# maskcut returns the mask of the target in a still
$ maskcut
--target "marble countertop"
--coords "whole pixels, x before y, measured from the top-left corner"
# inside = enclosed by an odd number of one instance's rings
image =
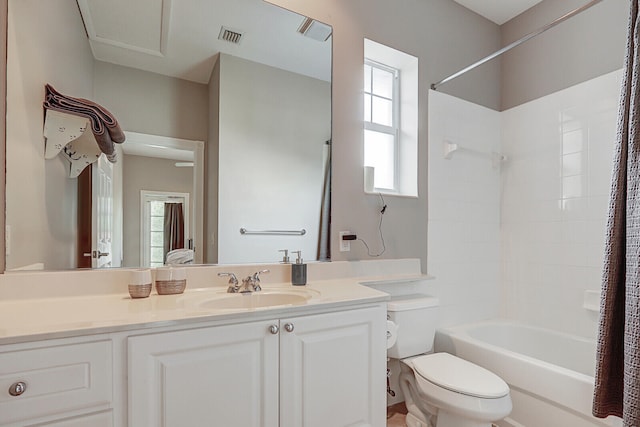
[[[263,284],[261,293],[278,293],[301,294],[309,298],[304,305],[282,305],[252,308],[219,308],[209,302],[230,297],[244,298],[244,295],[228,294],[225,287],[187,288],[183,294],[171,295],[158,295],[154,290],[148,298],[132,299],[128,293],[19,299],[0,301],[0,345],[92,334],[124,331],[211,321],[245,321],[311,313],[359,304],[382,302],[389,299],[389,294],[361,284],[376,278],[344,278],[340,279],[311,281],[305,286],[295,286],[281,283]]]

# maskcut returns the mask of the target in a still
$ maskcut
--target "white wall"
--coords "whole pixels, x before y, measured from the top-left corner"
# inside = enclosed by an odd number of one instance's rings
[[[7,179],[6,201],[7,207],[7,224],[11,229],[11,245],[7,259],[7,269],[42,261],[47,269],[69,268],[75,266],[76,248],[76,180],[68,178],[69,163],[60,157],[50,160],[44,160],[43,116],[44,86],[47,82],[64,94],[91,99],[93,95],[93,59],[86,38],[83,24],[74,0],[21,0],[9,2],[7,82],[7,125],[6,142],[7,163],[6,167]],[[47,48],[43,47],[41,40],[47,40]]]
[[[504,271],[503,284],[507,316],[526,322],[588,337],[595,337],[598,317],[582,308],[584,290],[600,290],[609,189],[616,129],[616,118],[622,71],[616,71],[503,112],[503,150],[509,159],[503,172],[502,236]]]
[[[323,154],[326,140],[331,138],[330,118],[331,104],[329,83],[227,55],[220,54],[220,67],[219,117],[218,256],[218,263],[276,262],[280,259],[279,249],[301,250],[304,259],[317,259],[318,234],[324,174]],[[305,236],[242,236],[239,231],[242,227],[252,230],[307,230]]]
[[[494,163],[492,153],[500,152],[500,129],[501,117],[499,112],[439,92],[429,91],[429,170],[428,271],[436,278],[429,282],[441,302],[440,313],[441,326],[499,316],[501,299],[500,288],[501,263],[500,244],[500,181],[501,163]],[[459,145],[460,149],[452,154],[450,159],[445,159],[443,147],[445,140]]]

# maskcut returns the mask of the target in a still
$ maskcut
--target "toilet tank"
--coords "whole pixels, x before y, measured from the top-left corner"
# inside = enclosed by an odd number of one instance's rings
[[[394,295],[387,304],[387,318],[397,325],[397,339],[394,345],[387,350],[387,355],[391,358],[400,359],[428,352],[433,349],[439,302],[437,298],[422,294],[415,294],[411,295]]]

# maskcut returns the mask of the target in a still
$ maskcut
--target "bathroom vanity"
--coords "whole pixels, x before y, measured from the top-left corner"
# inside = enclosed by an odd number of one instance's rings
[[[0,426],[56,426],[75,427],[224,425],[229,426],[385,426],[386,320],[386,294],[361,284],[363,277],[329,277],[312,281],[301,291],[288,284],[263,282],[263,293],[275,295],[302,292],[308,297],[307,302],[248,308],[239,307],[231,298],[219,281],[212,287],[189,287],[183,295],[152,295],[147,299],[133,300],[124,292],[57,297],[2,299],[0,303]],[[189,268],[189,283],[200,283],[202,277],[213,277],[217,267]]]

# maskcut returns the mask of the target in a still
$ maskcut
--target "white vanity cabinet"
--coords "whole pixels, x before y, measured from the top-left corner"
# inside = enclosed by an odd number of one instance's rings
[[[113,389],[112,352],[112,342],[108,340],[77,342],[65,340],[54,340],[40,343],[47,346],[0,346],[0,427],[13,426],[102,427],[113,426],[111,410]]]
[[[218,425],[222,426],[263,427],[278,427],[278,335],[268,332],[275,321],[260,321],[241,324],[205,328],[132,337],[128,338],[129,358],[129,426],[141,427],[163,426],[170,427]]]
[[[317,427],[366,426],[381,427],[385,425],[385,312],[384,305],[378,305],[328,313],[292,317],[172,332],[128,337],[129,373],[129,426],[162,426],[171,427],[194,426],[257,427]]]

